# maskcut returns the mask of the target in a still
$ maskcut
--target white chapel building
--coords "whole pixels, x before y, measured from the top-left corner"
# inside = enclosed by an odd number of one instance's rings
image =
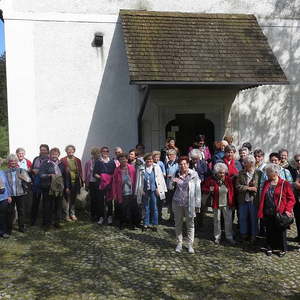
[[[77,156],[86,161],[92,146],[120,146],[127,150],[131,149],[139,142],[145,143],[147,150],[161,149],[167,137],[175,136],[179,147],[186,149],[197,133],[205,134],[209,142],[222,139],[225,134],[233,134],[236,146],[248,141],[268,152],[288,148],[292,154],[300,150],[298,135],[300,122],[300,1],[270,0],[265,1],[247,0],[226,1],[162,0],[0,0],[0,8],[3,12],[5,32],[10,151],[22,146],[26,149],[28,158],[32,158],[38,154],[38,146],[43,143],[63,149],[68,144],[75,144]]]

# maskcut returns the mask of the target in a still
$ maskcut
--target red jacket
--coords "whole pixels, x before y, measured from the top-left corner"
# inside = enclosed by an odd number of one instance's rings
[[[223,160],[226,165],[227,165],[228,169],[228,173],[229,177],[231,177],[235,175],[238,175],[239,172],[238,169],[237,169],[235,164],[235,160],[233,159],[230,161],[228,161],[224,156]]]
[[[122,203],[123,199],[122,198],[122,177],[121,168],[119,167],[117,167],[114,172],[113,177],[112,185],[113,197],[118,203]],[[136,179],[136,171],[134,166],[127,164],[128,169],[128,173],[131,179],[132,185],[132,190],[134,194]]]
[[[75,157],[74,157],[75,159],[78,172],[81,185],[83,181],[82,177],[83,179],[82,167],[81,160],[79,158]],[[68,164],[67,155],[65,158],[64,156],[61,160],[63,163],[65,167],[67,172],[69,172],[69,168]]]
[[[202,190],[204,194],[209,194],[210,192],[210,186],[214,186],[214,191],[212,192],[212,200],[213,198],[212,204],[212,208],[219,208],[218,202],[219,200],[219,186],[216,179],[213,177],[208,177],[204,182],[202,186]],[[228,206],[230,207],[234,207],[234,188],[232,179],[228,176],[226,176],[225,179],[225,185],[228,190]]]
[[[276,208],[277,206],[279,201],[282,183],[283,183],[283,186],[281,202],[280,206],[277,211],[281,213],[288,212],[292,212],[295,203],[296,203],[293,191],[292,190],[290,183],[284,180],[279,177],[279,179],[274,192],[274,197]],[[258,212],[258,218],[263,218],[264,216],[264,204],[266,197],[267,192],[270,186],[271,182],[270,180],[267,180],[264,184],[261,195],[259,207]]]

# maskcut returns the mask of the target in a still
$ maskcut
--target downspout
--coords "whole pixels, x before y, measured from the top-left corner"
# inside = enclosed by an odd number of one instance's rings
[[[144,94],[142,104],[139,113],[137,122],[138,130],[138,143],[142,143],[143,138],[142,129],[142,121],[145,109],[148,101],[150,89],[149,86],[147,86]]]

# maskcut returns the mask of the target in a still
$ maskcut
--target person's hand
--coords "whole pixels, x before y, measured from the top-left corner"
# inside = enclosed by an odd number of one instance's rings
[[[209,190],[210,188],[210,192],[213,192],[214,190],[214,186],[210,186]]]
[[[155,191],[157,196],[159,197],[160,195],[158,189],[155,190],[157,191]]]
[[[288,217],[293,217],[293,214],[290,212],[287,211],[285,212]]]
[[[298,190],[300,190],[300,182],[298,181],[296,181],[295,184],[295,188]]]
[[[180,181],[180,179],[178,178],[173,178],[173,180],[172,181],[176,183],[179,183]]]
[[[7,201],[8,199],[8,203],[11,203],[12,202],[12,198],[10,197],[8,197]]]
[[[36,176],[39,170],[37,169],[32,169],[32,171]]]
[[[143,190],[142,192],[142,196],[145,196],[145,192]]]
[[[200,213],[201,212],[201,208],[200,207],[196,207],[195,210],[196,213]]]
[[[247,187],[248,191],[255,192],[257,192],[257,188],[255,187],[248,187],[248,189]]]
[[[68,194],[70,194],[70,189],[68,188],[66,188],[65,192]]]

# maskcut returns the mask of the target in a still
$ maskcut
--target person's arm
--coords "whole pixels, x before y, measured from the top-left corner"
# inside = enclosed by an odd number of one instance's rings
[[[285,187],[286,195],[286,203],[285,212],[291,214],[293,210],[293,208],[296,202],[293,191],[292,190],[291,185],[289,184],[284,183]]]
[[[101,161],[97,160],[95,163],[93,170],[93,176],[97,179],[99,180],[101,178],[100,173],[101,175]]]
[[[197,213],[199,211],[200,213],[201,203],[201,181],[198,175],[199,174],[196,174],[196,178],[194,179],[195,181],[195,206],[197,209],[196,208]]]

